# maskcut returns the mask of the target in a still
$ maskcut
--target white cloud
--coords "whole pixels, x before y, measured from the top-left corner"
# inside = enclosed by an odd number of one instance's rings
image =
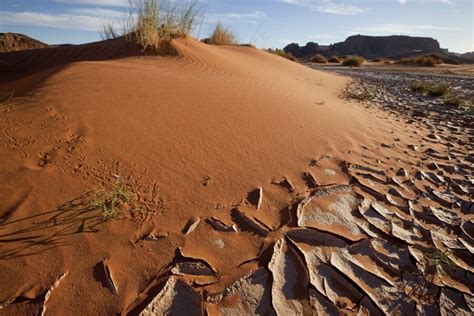
[[[97,10],[95,9],[90,11],[77,9],[78,10],[72,10],[68,13],[54,14],[34,12],[28,11],[20,12],[0,11],[0,25],[24,26],[43,27],[47,27],[63,29],[71,29],[78,30],[97,31],[106,22],[118,21],[122,14],[120,11],[110,10]]]
[[[454,2],[451,0],[398,0],[398,2],[402,5],[404,5],[409,2],[427,3],[440,3],[445,4],[454,5]]]
[[[324,13],[340,15],[356,15],[364,13],[368,11],[368,9],[352,4],[345,3],[339,2],[335,2],[331,0],[279,0],[279,2],[284,3],[305,7],[313,11]]]
[[[212,13],[214,14],[209,13],[205,15],[205,23],[214,24],[220,21],[226,23],[232,23],[236,22],[256,24],[259,19],[266,17],[265,13],[261,11],[251,11],[253,12],[241,13]]]
[[[74,4],[89,4],[99,6],[128,6],[128,0],[56,0],[54,1],[59,3]]]

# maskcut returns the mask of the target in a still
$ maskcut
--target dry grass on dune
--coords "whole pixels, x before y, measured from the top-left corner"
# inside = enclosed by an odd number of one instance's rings
[[[218,45],[234,45],[237,43],[236,36],[230,29],[226,27],[220,22],[218,22],[209,40],[209,44]]]
[[[167,55],[174,54],[174,50],[171,45],[171,41],[176,38],[181,38],[190,34],[200,22],[204,11],[197,1],[191,1],[187,3],[180,1],[173,2],[168,0],[164,1],[152,0],[129,0],[129,4],[128,11],[122,23],[122,30],[118,31],[110,24],[104,25],[100,31],[101,39],[110,39],[123,36],[127,41],[134,42],[140,45],[144,51],[154,52],[163,55]]]
[[[328,62],[326,58],[322,55],[321,54],[317,54],[310,60],[313,62],[322,64],[326,64]]]
[[[343,60],[342,65],[345,66],[354,67],[358,67],[362,65],[365,61],[366,60],[362,57],[358,56],[348,56]]]
[[[327,61],[330,63],[340,63],[341,61],[341,59],[337,56],[333,56]]]
[[[431,67],[435,66],[435,65],[444,63],[447,64],[460,64],[455,60],[451,59],[451,58],[438,55],[439,54],[434,54],[415,56],[413,57],[403,58],[398,61],[399,64],[412,65],[424,66]]]
[[[265,50],[266,52],[274,54],[292,61],[297,61],[296,57],[295,57],[290,53],[288,53],[281,49],[272,49],[270,48]]]

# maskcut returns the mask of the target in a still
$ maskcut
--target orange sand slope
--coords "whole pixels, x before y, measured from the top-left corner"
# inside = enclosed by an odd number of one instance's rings
[[[409,127],[383,113],[341,100],[338,93],[348,79],[323,73],[249,47],[214,47],[188,38],[174,41],[178,57],[133,57],[137,52],[112,42],[5,55],[7,72],[0,76],[0,92],[16,91],[13,97],[0,104],[0,153],[3,158],[0,166],[0,267],[3,274],[0,284],[0,313],[99,314],[207,313],[212,314],[277,314],[342,312],[347,313],[429,312],[441,308],[430,299],[437,295],[446,308],[472,306],[472,214],[446,201],[447,197],[420,200],[418,194],[435,190],[427,168],[416,182],[410,182],[426,153],[414,149],[408,153],[407,147],[430,133],[414,126]],[[118,180],[129,185],[140,208],[134,213],[128,204],[119,220],[103,222],[97,209],[91,203],[93,192],[110,189]],[[423,252],[447,248],[456,250],[450,256],[462,278],[439,273],[422,288],[415,286],[424,282]],[[422,142],[434,150],[448,150],[441,144]],[[470,174],[455,176],[461,188]],[[468,201],[467,192],[456,194],[457,200]],[[435,215],[425,220],[424,209],[434,210]],[[110,45],[119,45],[121,50],[114,57]],[[452,239],[462,235],[463,242]]]

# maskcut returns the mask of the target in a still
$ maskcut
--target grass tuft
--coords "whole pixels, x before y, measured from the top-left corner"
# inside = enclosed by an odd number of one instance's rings
[[[447,64],[459,64],[458,62],[451,58],[438,55],[433,53],[434,54],[416,56],[405,58],[400,59],[398,62],[399,64],[423,66],[432,67],[438,64],[444,63]]]
[[[209,43],[215,45],[236,45],[237,41],[236,40],[236,36],[230,29],[226,27],[220,22],[218,22],[210,38],[209,39]]]
[[[322,64],[326,64],[328,62],[326,58],[322,55],[320,54],[316,54],[311,60],[312,62]]]
[[[450,88],[451,87],[447,84],[440,84],[436,85],[429,83],[421,81],[415,81],[410,84],[410,89],[414,92],[420,93],[423,94],[428,94],[429,96],[436,97],[440,97],[445,95],[449,92]]]
[[[329,58],[328,62],[331,63],[340,63],[341,61],[341,59],[337,56],[331,56],[333,57]]]
[[[366,60],[362,57],[358,56],[348,56],[343,60],[342,64],[343,66],[356,67],[360,67],[365,61]]]
[[[123,36],[127,41],[135,43],[141,46],[143,51],[165,55],[172,55],[176,53],[172,47],[171,42],[173,39],[185,37],[191,33],[200,22],[204,12],[197,0],[193,0],[189,2],[165,0],[161,1],[155,0],[129,0],[128,10],[122,24],[122,29],[119,33],[111,24],[104,25],[99,32],[103,39],[111,39]]]
[[[352,83],[348,83],[343,91],[343,96],[348,99],[352,99],[363,102],[366,101],[372,101],[374,98],[374,93],[368,88],[363,86],[359,86],[353,82]]]
[[[94,192],[94,193],[90,202],[91,206],[98,211],[104,221],[116,219],[127,209],[128,205],[135,196],[136,196],[131,190],[127,184],[118,180],[110,191],[104,191]]]
[[[281,49],[272,49],[270,48],[265,50],[266,52],[274,54],[292,61],[297,61],[296,57],[295,57],[290,53],[288,53]]]

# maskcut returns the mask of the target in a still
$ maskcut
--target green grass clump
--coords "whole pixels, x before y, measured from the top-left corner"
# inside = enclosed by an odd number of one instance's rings
[[[295,57],[290,53],[288,53],[281,49],[272,49],[270,48],[265,50],[266,52],[274,54],[292,61],[297,61],[296,57]]]
[[[425,253],[425,259],[429,267],[443,266],[453,270],[457,268],[456,264],[449,258],[449,251],[442,251],[437,249],[436,251],[430,252]]]
[[[450,89],[450,85],[448,84],[440,84],[436,85],[429,83],[421,81],[415,81],[410,84],[410,89],[414,92],[415,92],[423,94],[427,94],[430,96],[434,97],[438,97],[446,95],[449,91]]]
[[[220,22],[218,22],[210,38],[209,39],[209,43],[215,45],[234,45],[237,43],[236,39],[236,35],[228,28],[227,28]]]
[[[117,181],[113,187],[109,191],[104,191],[94,192],[92,198],[90,202],[91,207],[98,211],[101,216],[103,221],[106,221],[116,219],[129,207],[129,203],[135,198],[135,195],[127,184],[120,181]]]
[[[366,60],[362,57],[358,56],[348,56],[343,60],[342,64],[343,66],[356,67],[360,67],[365,61]]]
[[[326,58],[322,55],[321,54],[317,54],[310,60],[315,63],[326,64],[328,62]]]

